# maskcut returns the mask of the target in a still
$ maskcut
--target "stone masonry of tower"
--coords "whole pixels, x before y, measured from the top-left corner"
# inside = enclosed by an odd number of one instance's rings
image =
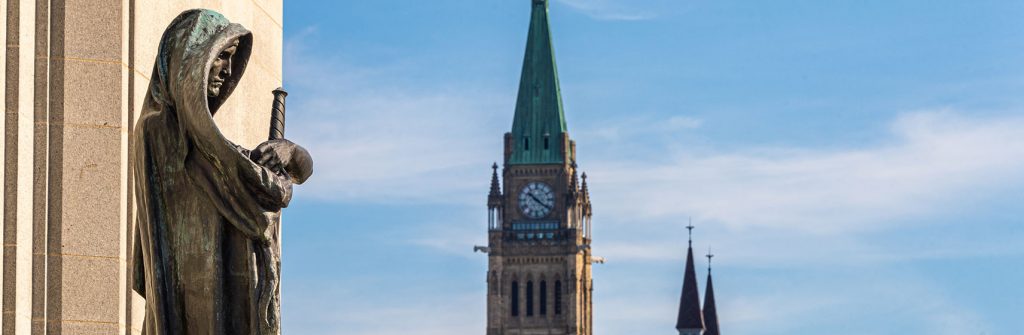
[[[592,297],[593,291],[590,225],[591,209],[585,174],[578,175],[576,163],[575,142],[570,139],[566,127],[547,15],[548,5],[546,0],[532,0],[532,15],[512,131],[504,135],[504,162],[499,183],[498,164],[494,166],[488,203],[489,212],[487,292],[487,335],[563,334],[592,335]]]

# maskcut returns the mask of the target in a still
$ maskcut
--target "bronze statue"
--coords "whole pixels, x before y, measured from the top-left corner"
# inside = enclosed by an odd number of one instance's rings
[[[133,288],[146,299],[143,335],[203,334],[247,334],[276,335],[280,333],[280,259],[279,236],[280,210],[289,204],[293,185],[303,183],[312,174],[312,161],[305,149],[283,138],[273,138],[249,151],[227,140],[216,126],[213,116],[236,87],[246,67],[252,46],[252,34],[240,25],[232,23],[216,12],[199,9],[184,12],[174,19],[163,34],[142,113],[135,128],[132,156],[138,217],[135,235]],[[283,137],[284,94],[276,93],[274,106],[277,137]]]

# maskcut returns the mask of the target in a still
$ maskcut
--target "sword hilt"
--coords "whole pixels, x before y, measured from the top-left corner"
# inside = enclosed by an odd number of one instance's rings
[[[273,91],[274,99],[273,98],[271,119],[269,135],[269,140],[284,139],[285,121],[285,113],[286,109],[285,100],[288,94],[283,88],[279,87]]]

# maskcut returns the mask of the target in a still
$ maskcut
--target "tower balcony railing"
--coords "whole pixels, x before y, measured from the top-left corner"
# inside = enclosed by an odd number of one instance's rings
[[[572,228],[563,228],[559,221],[524,221],[514,222],[504,230],[502,235],[504,240],[509,241],[562,241],[575,239],[579,230]]]

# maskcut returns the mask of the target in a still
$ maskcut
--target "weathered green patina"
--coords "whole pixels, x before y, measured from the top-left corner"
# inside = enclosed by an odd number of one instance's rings
[[[547,0],[533,0],[531,21],[512,131],[513,151],[508,161],[509,164],[549,164],[564,163],[563,144],[562,136],[567,130],[563,109],[555,58],[549,25]]]
[[[312,170],[312,160],[304,149],[282,138],[264,142],[251,152],[231,142],[219,130],[213,116],[230,96],[244,74],[253,43],[253,36],[247,29],[210,10],[197,9],[185,11],[174,19],[162,35],[149,87],[134,129],[132,161],[137,213],[132,281],[134,290],[145,298],[145,318],[141,329],[144,335],[206,334],[215,335],[280,335],[280,212],[291,200],[293,184],[302,183]]]

